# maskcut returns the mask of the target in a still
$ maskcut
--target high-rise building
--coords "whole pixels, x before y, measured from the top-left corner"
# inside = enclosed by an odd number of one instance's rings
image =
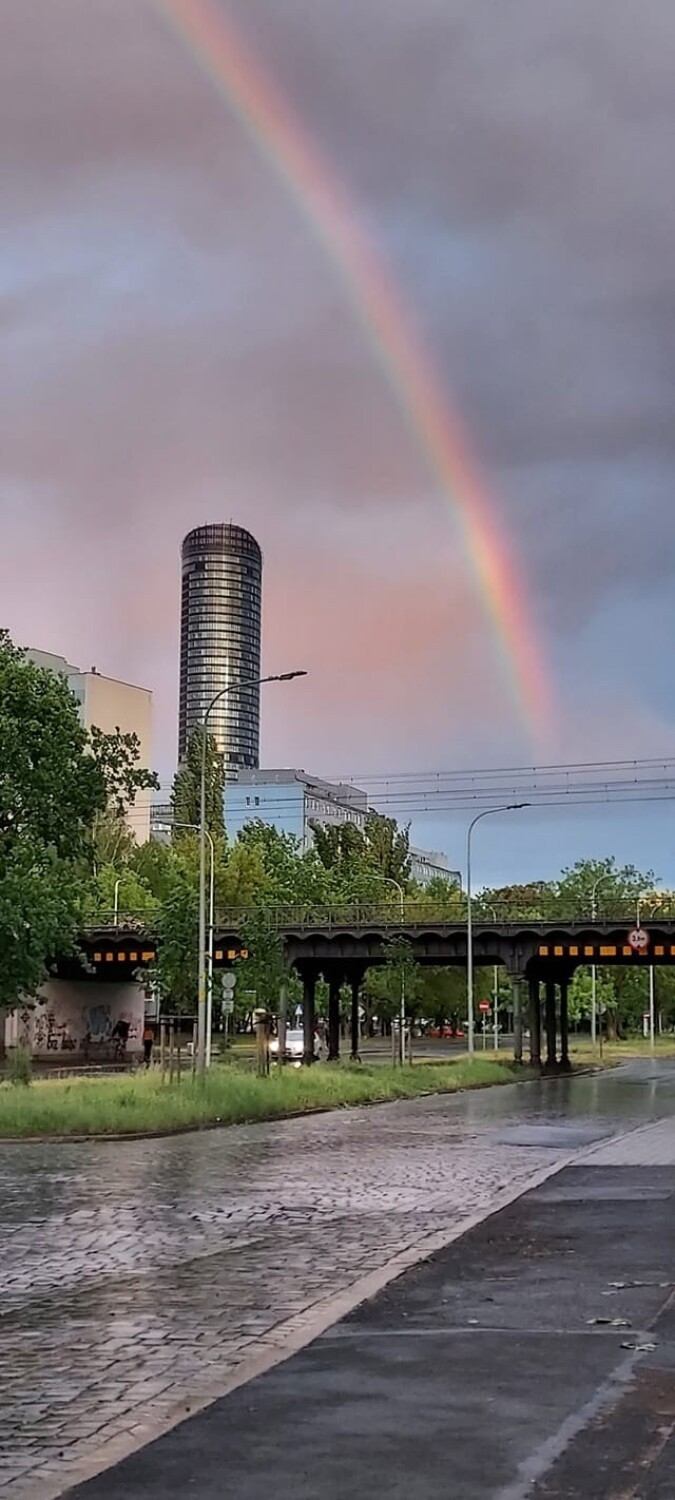
[[[193,529],[183,540],[179,722],[179,762],[183,760],[192,730],[204,721],[205,713],[216,694],[224,688],[230,689],[213,708],[209,720],[209,729],[223,758],[225,777],[232,780],[240,769],[252,769],[259,765],[260,686],[237,689],[237,684],[260,677],[262,555],[257,542],[249,532],[235,524],[211,524]]]

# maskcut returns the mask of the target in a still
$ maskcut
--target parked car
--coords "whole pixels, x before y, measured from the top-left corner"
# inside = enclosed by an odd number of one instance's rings
[[[302,1063],[304,1055],[304,1030],[295,1028],[286,1030],[286,1042],[284,1055],[285,1061],[298,1065]],[[273,1061],[278,1061],[279,1047],[279,1039],[276,1035],[271,1040],[269,1045],[270,1055]],[[314,1052],[315,1060],[320,1060],[322,1046],[319,1036],[315,1032],[314,1045]]]

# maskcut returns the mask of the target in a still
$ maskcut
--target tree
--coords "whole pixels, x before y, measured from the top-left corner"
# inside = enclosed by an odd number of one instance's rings
[[[4,1045],[4,1016],[21,1001],[32,1001],[48,974],[50,961],[73,950],[81,895],[81,862],[87,851],[94,817],[106,804],[106,784],[102,769],[88,750],[88,737],[79,720],[77,704],[64,679],[37,667],[1,632],[0,641],[0,1051]]]
[[[400,829],[394,819],[386,817],[374,811],[369,811],[366,816],[365,829],[365,838],[371,859],[380,873],[405,887],[410,875],[410,860],[409,825],[404,829]]]
[[[73,859],[84,853],[95,814],[106,805],[106,783],[104,773],[96,758],[86,754],[88,735],[80,722],[77,705],[64,680],[26,660],[25,654],[13,645],[6,632],[0,630],[0,863],[24,835],[53,850],[58,858]]]
[[[113,733],[105,733],[95,726],[90,729],[90,742],[93,758],[105,785],[105,806],[122,820],[133,805],[139,792],[145,790],[159,790],[159,782],[156,773],[139,765],[141,748],[138,736],[134,733],[124,733],[117,727]]]
[[[196,1014],[198,986],[198,894],[194,881],[179,859],[173,859],[169,884],[160,905],[157,920],[157,959],[152,971],[152,976],[157,985],[161,997],[163,1010],[170,1014]]]
[[[190,735],[184,762],[179,768],[174,778],[171,797],[173,823],[200,826],[201,781],[204,728],[198,725]],[[208,735],[206,745],[206,827],[212,835],[224,836],[224,772],[222,758],[218,751],[216,740],[212,735]]]

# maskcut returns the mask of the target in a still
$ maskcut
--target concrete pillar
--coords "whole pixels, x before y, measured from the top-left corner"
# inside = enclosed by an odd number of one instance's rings
[[[523,1056],[523,1032],[522,1023],[521,990],[522,980],[520,976],[514,976],[512,980],[512,988],[514,1023],[514,1061],[522,1064]]]
[[[305,1064],[309,1066],[314,1062],[315,1054],[315,1033],[316,1029],[315,998],[317,975],[313,969],[304,969],[302,976],[303,984],[303,1022],[304,1044],[303,1059]]]
[[[554,980],[547,980],[545,990],[545,1014],[546,1048],[547,1052],[546,1061],[547,1068],[555,1068],[557,1064],[556,1041],[556,988]]]
[[[561,980],[559,988],[560,992],[560,1071],[570,1071],[571,1067],[569,1056],[569,1032],[568,1009],[568,990],[569,982],[567,978]]]
[[[533,1067],[541,1067],[541,1017],[540,994],[540,983],[538,978],[529,978],[529,1016],[530,1038],[530,1060]]]
[[[363,975],[359,973],[351,976],[351,1057],[352,1061],[358,1061],[360,1053],[360,1031],[359,1012],[360,990]]]
[[[340,993],[342,982],[342,975],[333,973],[329,978],[328,1037],[328,1061],[338,1060],[340,1055]]]

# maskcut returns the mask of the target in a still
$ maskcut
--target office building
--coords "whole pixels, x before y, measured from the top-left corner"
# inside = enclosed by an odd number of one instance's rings
[[[438,878],[461,887],[461,872],[450,869],[449,860],[445,854],[435,851],[427,851],[411,846],[409,851],[410,861],[410,872],[411,878],[421,885],[426,885]]]
[[[69,687],[79,706],[81,720],[85,728],[90,729],[95,726],[104,733],[114,733],[118,728],[123,734],[131,733],[137,736],[140,748],[139,766],[148,770],[152,763],[152,691],[105,676],[93,668],[86,672],[58,655],[29,648],[27,655],[36,665],[66,678]],[[151,793],[144,791],[138,794],[135,804],[129,809],[128,823],[138,842],[143,843],[149,838]]]
[[[232,780],[241,769],[254,769],[259,763],[260,686],[238,689],[237,684],[260,677],[262,554],[252,534],[235,524],[214,524],[197,527],[185,537],[182,547],[182,580],[178,762],[183,760],[193,728],[203,723],[209,705],[221,689],[232,689],[213,707],[208,726],[222,756],[226,780]]]
[[[295,837],[303,853],[312,846],[313,839],[312,822],[324,826],[334,826],[349,822],[361,831],[365,830],[369,806],[367,793],[348,783],[329,783],[301,769],[241,771],[232,785],[228,785],[225,796],[225,812],[228,835],[232,840],[248,822],[259,820]],[[437,878],[461,885],[461,874],[450,869],[448,859],[444,854],[410,847],[410,875],[422,886]]]
[[[225,812],[228,835],[232,839],[248,823],[258,819],[296,837],[303,852],[311,846],[313,839],[311,822],[326,826],[349,822],[364,830],[368,806],[367,794],[350,785],[328,783],[299,769],[240,771],[235,783],[227,787],[225,797]]]

